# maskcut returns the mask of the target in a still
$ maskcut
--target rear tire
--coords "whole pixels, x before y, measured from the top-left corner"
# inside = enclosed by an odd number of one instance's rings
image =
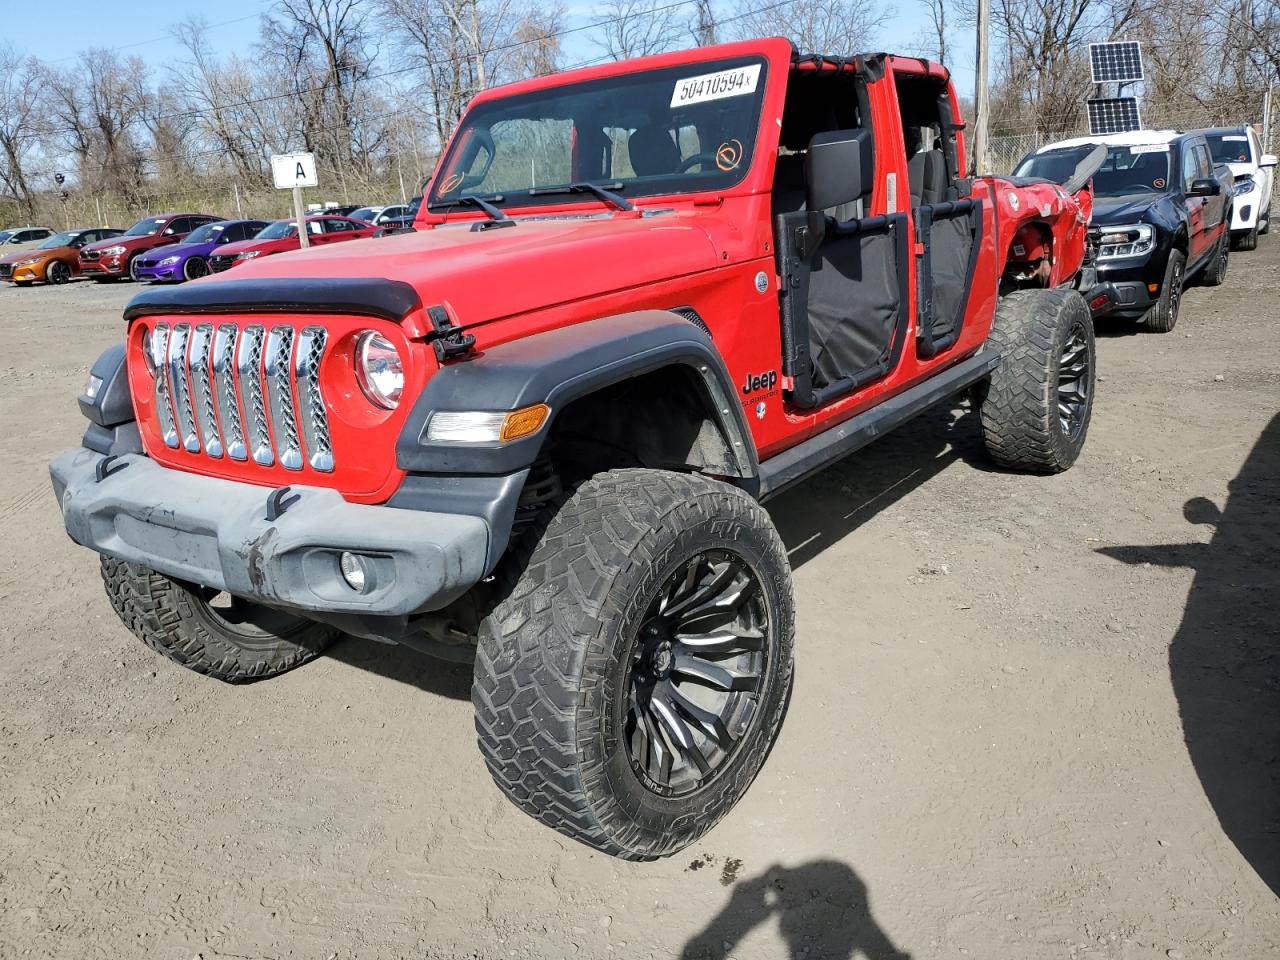
[[[1253,228],[1241,235],[1233,238],[1232,245],[1232,249],[1238,251],[1251,251],[1257,249],[1258,238],[1260,231],[1259,225],[1255,224]]]
[[[1146,331],[1164,333],[1171,332],[1176,326],[1179,314],[1185,280],[1185,256],[1180,250],[1172,250],[1170,254],[1157,302],[1147,311],[1142,320],[1142,326]]]
[[[108,597],[120,620],[148,646],[187,669],[230,683],[245,683],[276,676],[317,657],[338,635],[337,629],[260,605],[237,601],[223,610],[210,603],[210,591],[163,575],[144,567],[104,556],[101,560],[101,572]]]
[[[550,521],[520,577],[480,626],[472,699],[480,749],[497,786],[523,811],[567,836],[622,859],[648,860],[673,854],[700,839],[737,803],[757,775],[779,733],[791,680],[794,613],[790,571],[784,548],[766,512],[745,493],[720,481],[656,470],[622,469],[599,474],[579,486]]]
[[[1209,262],[1201,273],[1200,282],[1203,286],[1219,286],[1225,281],[1228,271],[1228,264],[1231,245],[1228,231],[1224,230]]]
[[[1092,412],[1096,356],[1092,319],[1081,294],[1069,289],[1016,291],[999,301],[989,343],[1001,352],[1001,363],[991,375],[981,399],[980,414],[985,446],[995,462],[1007,469],[1049,474],[1065,471],[1075,462],[1084,444]]]

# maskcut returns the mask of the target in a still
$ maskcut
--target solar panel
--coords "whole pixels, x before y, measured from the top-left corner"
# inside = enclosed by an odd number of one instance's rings
[[[1093,83],[1136,81],[1144,78],[1141,54],[1141,43],[1134,41],[1099,43],[1090,44],[1090,54],[1092,77]]]
[[[1137,99],[1132,97],[1122,98],[1108,98],[1090,99],[1086,101],[1087,105],[1090,133],[1094,135],[1103,135],[1136,131],[1143,129]]]

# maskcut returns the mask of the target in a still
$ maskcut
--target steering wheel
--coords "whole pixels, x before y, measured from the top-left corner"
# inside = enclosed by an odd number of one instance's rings
[[[709,163],[715,164],[716,160],[716,154],[708,152],[702,152],[693,155],[681,161],[677,168],[677,173],[682,173],[687,172],[688,168],[700,164],[704,166]]]

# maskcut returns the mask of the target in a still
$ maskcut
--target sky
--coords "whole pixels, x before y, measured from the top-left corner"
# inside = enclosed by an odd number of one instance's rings
[[[259,16],[272,5],[268,0],[134,0],[122,4],[68,0],[61,7],[55,28],[51,28],[48,19],[35,16],[6,17],[2,38],[21,50],[49,61],[71,62],[80,51],[92,47],[109,47],[142,57],[154,67],[179,54],[177,45],[167,33],[173,25],[195,15],[210,24],[209,41],[219,55],[234,52],[248,54],[257,37]],[[882,28],[877,46],[889,51],[916,54],[926,24],[920,0],[897,0],[898,12]],[[970,97],[973,81],[972,38],[960,35],[951,38],[951,46],[956,53],[949,64],[960,96]],[[599,54],[582,31],[565,38],[566,61],[584,60]],[[570,6],[567,27],[579,27],[593,20],[591,4],[579,2]]]

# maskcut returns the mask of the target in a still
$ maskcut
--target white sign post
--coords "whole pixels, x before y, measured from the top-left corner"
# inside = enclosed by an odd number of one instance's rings
[[[281,189],[292,189],[295,215],[301,248],[309,248],[309,240],[302,203],[301,187],[316,187],[318,183],[314,153],[296,153],[294,154],[272,155],[271,162],[275,188]]]

